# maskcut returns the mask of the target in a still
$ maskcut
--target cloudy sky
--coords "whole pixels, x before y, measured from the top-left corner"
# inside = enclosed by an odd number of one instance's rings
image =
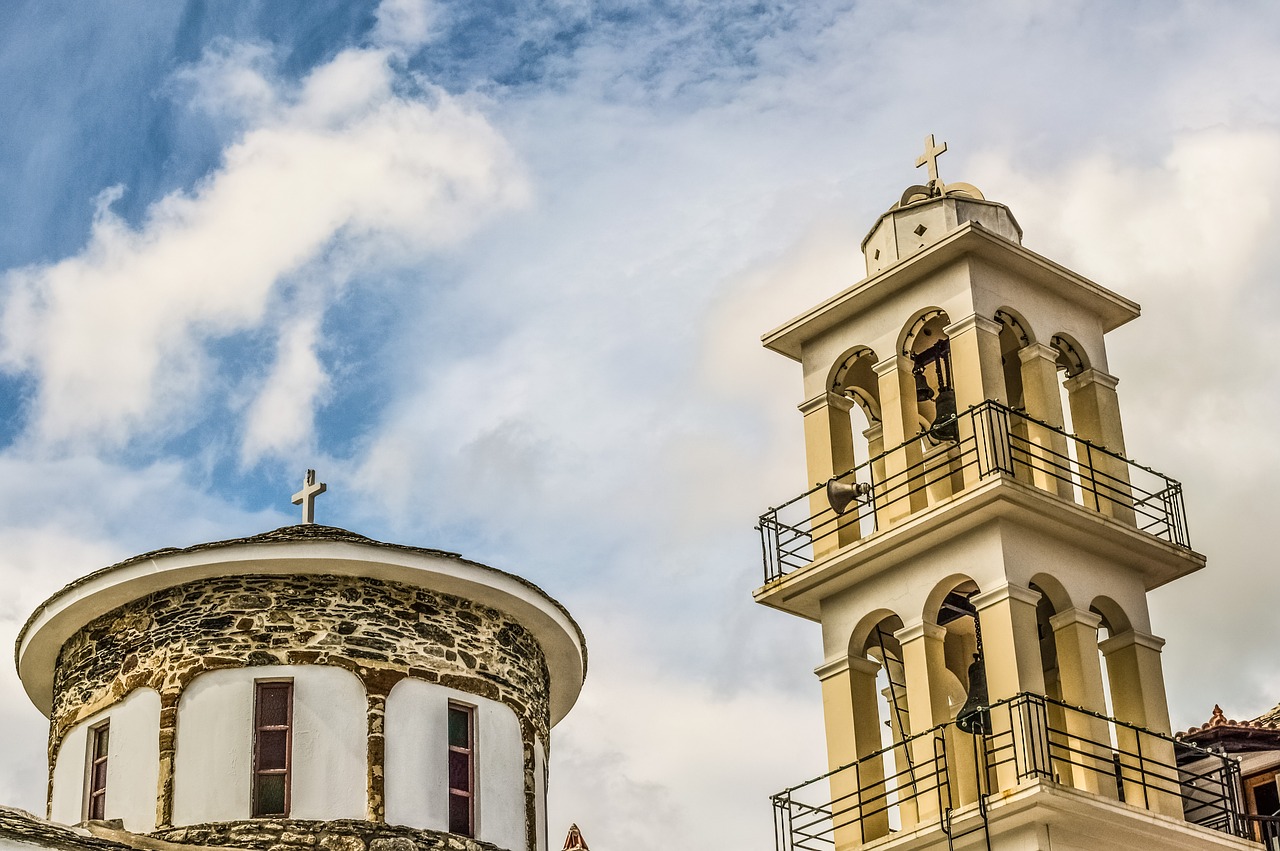
[[[1211,559],[1208,570],[1151,596],[1178,728],[1204,721],[1217,701],[1234,717],[1252,717],[1280,700],[1274,493],[1280,470],[1279,293],[1274,279],[1280,251],[1280,6],[1262,2],[803,2],[575,0],[41,3],[0,5],[0,594],[0,644],[9,644],[32,608],[73,577],[143,550],[250,534],[297,521],[289,499],[309,466],[329,485],[317,519],[386,540],[450,549],[529,577],[571,608],[589,638],[592,668],[581,700],[554,740],[550,813],[553,843],[575,819],[594,848],[771,849],[769,794],[822,771],[817,628],[750,603],[761,573],[755,516],[803,489],[799,367],[760,348],[759,334],[863,276],[859,240],[918,173],[912,167],[928,132],[949,143],[942,178],[973,183],[1015,211],[1030,247],[1143,304],[1144,318],[1110,336],[1132,456],[1185,482],[1193,543]],[[0,666],[0,802],[43,812],[45,727],[8,666]]]

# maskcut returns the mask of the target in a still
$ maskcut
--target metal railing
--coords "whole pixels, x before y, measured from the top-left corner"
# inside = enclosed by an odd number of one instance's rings
[[[1175,545],[1189,548],[1181,484],[1161,473],[995,401],[986,401],[964,412],[940,430],[959,439],[943,440],[936,427],[831,479],[842,485],[860,485],[863,495],[839,514],[828,502],[825,482],[763,514],[759,520],[766,584],[812,562],[816,558],[867,537],[901,519],[963,491],[970,484],[997,475],[1010,476],[1080,506],[1102,513]]]
[[[1038,695],[1022,694],[990,706],[986,734],[969,735],[948,723],[903,740],[848,765],[772,796],[777,851],[824,851],[869,842],[895,832],[935,825],[949,832],[953,810],[974,803],[986,822],[988,797],[1032,778],[1051,782],[1183,819],[1189,823],[1238,837],[1264,836],[1258,830],[1275,830],[1280,819],[1261,821],[1242,815],[1238,762],[1230,757],[1183,743],[1152,731]],[[1179,767],[1177,753],[1192,759],[1195,767]]]
[[[1257,842],[1261,843],[1267,851],[1280,851],[1280,816],[1266,816],[1249,814],[1245,818],[1248,829],[1247,836]]]

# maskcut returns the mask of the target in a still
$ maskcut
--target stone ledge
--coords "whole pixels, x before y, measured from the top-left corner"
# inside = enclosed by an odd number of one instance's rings
[[[257,819],[240,821],[209,823],[156,830],[150,836],[167,842],[210,847],[256,849],[260,851],[506,851],[493,844],[450,833],[351,819],[325,821],[292,819]]]
[[[98,838],[82,827],[73,827],[45,820],[19,809],[0,806],[0,837],[45,848],[63,849],[67,851],[134,851],[135,846],[116,839]]]

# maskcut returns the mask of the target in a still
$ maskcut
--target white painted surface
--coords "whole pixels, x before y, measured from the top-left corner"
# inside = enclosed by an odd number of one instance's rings
[[[55,763],[51,815],[53,821],[68,824],[78,823],[86,817],[89,729],[106,720],[110,723],[108,751],[105,814],[106,819],[122,819],[126,829],[135,832],[149,832],[155,828],[159,765],[159,737],[160,697],[153,689],[141,688],[132,692],[121,701],[74,726],[61,741]]]
[[[366,818],[367,812],[367,711],[364,687],[355,675],[338,667],[312,666],[269,666],[213,671],[200,675],[188,685],[179,702],[173,817],[176,825],[250,818],[254,696],[254,684],[257,680],[292,679],[294,683],[291,802],[290,817],[302,819]]]
[[[448,829],[447,732],[448,705],[450,700],[476,707],[477,838],[505,849],[526,848],[523,754],[518,718],[510,708],[501,703],[420,680],[406,679],[396,685],[388,697],[386,711],[386,818],[388,823],[441,831]]]

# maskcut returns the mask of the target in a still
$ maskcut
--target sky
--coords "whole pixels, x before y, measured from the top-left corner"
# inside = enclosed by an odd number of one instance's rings
[[[1012,208],[1031,248],[1142,304],[1143,317],[1108,336],[1131,456],[1184,482],[1192,543],[1209,568],[1150,595],[1176,729],[1205,722],[1216,702],[1233,718],[1253,717],[1280,701],[1273,482],[1280,478],[1280,347],[1276,346],[1280,209],[1280,6],[1270,3],[977,0],[969,3],[562,0],[11,3],[0,4],[0,528],[0,644],[11,643],[31,610],[72,578],[142,551],[253,534],[299,520],[289,499],[310,467],[328,484],[316,520],[384,540],[450,550],[527,577],[569,607],[588,637],[591,670],[577,707],[554,731],[550,794],[552,844],[576,821],[593,848],[772,849],[770,794],[824,771],[817,626],[751,603],[762,576],[756,516],[804,490],[799,366],[761,348],[758,336],[864,276],[858,245],[877,216],[923,175],[912,168],[928,133],[949,144],[938,169]],[[43,812],[46,722],[27,700],[10,666],[0,666],[0,803]]]

